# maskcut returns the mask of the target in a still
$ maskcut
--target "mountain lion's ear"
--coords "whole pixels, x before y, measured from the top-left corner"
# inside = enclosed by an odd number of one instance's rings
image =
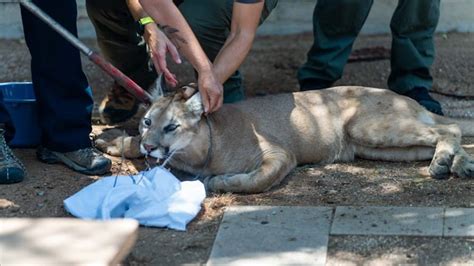
[[[191,83],[182,87],[183,91],[183,96],[185,99],[189,99],[191,97],[198,91],[197,84],[195,83]]]
[[[152,84],[151,91],[152,101],[154,102],[164,96],[164,92],[167,91],[166,83],[163,74],[160,74],[153,85]]]
[[[201,96],[199,92],[196,93],[188,99],[187,99],[185,103],[188,108],[188,110],[197,116],[199,116],[200,117],[203,113],[204,111]]]

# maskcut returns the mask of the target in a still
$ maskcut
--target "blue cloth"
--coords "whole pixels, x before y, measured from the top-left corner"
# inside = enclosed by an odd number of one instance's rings
[[[202,202],[206,196],[204,185],[199,181],[189,181],[181,182],[168,171],[161,167],[156,167],[151,170],[142,172],[136,175],[124,176],[117,176],[104,177],[63,201],[66,210],[76,217],[87,219],[99,219],[106,220],[114,218],[134,218],[142,225],[146,226],[167,227],[172,229],[184,231],[187,223],[193,219],[200,211]]]

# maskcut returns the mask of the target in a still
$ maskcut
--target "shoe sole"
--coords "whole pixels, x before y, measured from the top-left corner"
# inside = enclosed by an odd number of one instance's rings
[[[99,169],[99,167],[88,169],[75,163],[75,162],[64,156],[51,151],[46,150],[42,150],[37,156],[39,160],[45,163],[52,164],[63,164],[67,166],[80,173],[88,175],[102,175],[108,172],[110,168],[111,164],[110,165],[110,161],[105,168],[101,166]]]

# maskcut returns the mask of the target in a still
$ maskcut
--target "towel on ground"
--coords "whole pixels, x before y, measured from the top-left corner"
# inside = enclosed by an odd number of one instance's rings
[[[193,219],[199,212],[206,194],[204,186],[200,181],[189,181],[181,182],[172,174],[162,167],[156,167],[148,171],[141,172],[136,175],[122,176],[111,176],[102,178],[84,188],[64,201],[65,208],[68,212],[77,217],[87,219],[99,219],[106,220],[114,218],[134,218],[142,225],[146,226],[167,227],[172,229],[184,231],[187,223]]]

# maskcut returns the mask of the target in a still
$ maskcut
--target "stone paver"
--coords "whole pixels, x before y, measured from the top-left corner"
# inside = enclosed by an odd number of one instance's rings
[[[446,255],[442,255],[433,260],[426,259],[437,254],[431,254],[429,250],[434,247],[443,250],[448,250],[456,256],[448,260],[452,262],[458,260],[463,263],[473,261],[466,250],[473,246],[468,242],[462,242],[462,238],[458,238],[457,247],[450,245],[455,240],[448,238],[430,238],[431,236],[470,237],[474,236],[474,208],[410,207],[351,207],[345,206],[337,207],[332,218],[332,208],[320,207],[239,206],[227,208],[221,224],[207,265],[323,265],[327,262],[339,265],[347,256],[347,250],[360,251],[362,255],[368,253],[363,248],[370,242],[377,246],[386,242],[395,241],[403,252],[394,257],[391,252],[373,254],[374,263],[384,261],[389,264],[395,262],[428,264],[425,262],[447,259]],[[329,233],[334,237],[330,239],[349,240],[355,237],[366,237],[365,241],[352,241],[340,247],[337,252],[338,260],[327,260]],[[419,244],[428,249],[420,253],[415,252]],[[361,255],[360,263],[367,259]],[[406,257],[406,252],[410,253],[410,257]]]
[[[335,236],[333,235],[329,239],[326,266],[361,265],[367,266],[424,265],[434,266],[441,265],[445,266],[452,265],[459,265],[470,266],[474,265],[474,242],[471,238],[457,237],[406,236],[342,235]]]
[[[320,207],[283,207],[261,206],[243,206],[241,207],[229,207],[226,211],[213,246],[208,265],[286,265],[290,264],[297,265],[325,265],[328,237],[332,212],[332,208]]]
[[[66,218],[44,218],[40,219],[20,218],[2,218],[0,222],[0,265],[118,265],[134,246],[138,231],[138,224],[135,220],[125,219],[102,221],[95,221]]]
[[[446,208],[444,217],[445,217],[444,223],[443,234],[445,236],[474,236],[474,208]]]
[[[331,234],[338,235],[400,235],[423,236],[443,236],[443,208],[427,208],[405,207],[337,207],[331,229]]]

